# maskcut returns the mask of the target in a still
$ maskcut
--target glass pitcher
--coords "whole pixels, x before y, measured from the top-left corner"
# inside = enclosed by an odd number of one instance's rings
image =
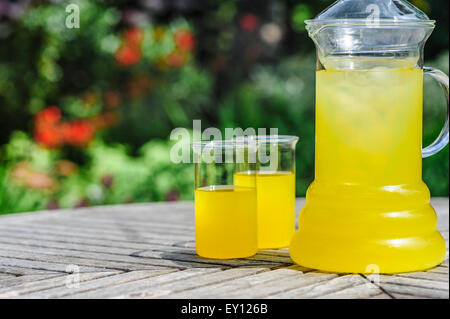
[[[443,129],[437,139],[429,146],[422,150],[422,110],[423,74],[428,74],[442,85],[448,102],[448,76],[438,70],[423,66],[423,48],[434,27],[434,21],[406,1],[398,0],[339,0],[312,20],[306,21],[307,29],[317,48],[316,83],[316,110],[315,179],[307,191],[306,203],[299,216],[299,228],[291,242],[290,255],[295,262],[305,267],[335,272],[365,273],[374,271],[390,273],[423,270],[437,265],[445,258],[445,242],[436,228],[436,215],[430,204],[430,193],[422,178],[422,157],[432,156],[448,144],[448,115]]]

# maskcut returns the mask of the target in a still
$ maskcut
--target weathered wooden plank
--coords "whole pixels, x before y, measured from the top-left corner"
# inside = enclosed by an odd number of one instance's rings
[[[203,273],[191,278],[186,279],[182,281],[170,282],[157,286],[149,287],[142,291],[132,293],[126,296],[132,298],[148,298],[167,297],[177,292],[184,291],[199,287],[210,285],[216,283],[224,282],[239,278],[242,278],[257,273],[266,271],[268,269],[253,267],[241,267],[239,268],[235,268],[213,273],[205,274]],[[215,294],[215,292],[211,290],[211,294]]]
[[[133,282],[152,277],[167,274],[171,272],[178,271],[173,269],[171,270],[155,270],[133,271],[125,273],[121,273],[97,279],[90,280],[82,283],[77,287],[70,287],[62,286],[22,295],[23,298],[60,298],[71,295],[91,291],[98,289],[105,288],[121,284]]]
[[[317,299],[363,299],[375,297],[379,298],[380,297],[386,298],[390,296],[382,292],[382,290],[376,287],[368,287],[369,283],[365,283],[367,284],[355,285],[350,287],[344,288],[342,290],[327,294],[317,297]]]
[[[437,226],[438,230],[443,231],[449,231],[449,198],[438,198],[434,197],[432,198],[431,199],[431,204],[434,208],[437,214],[438,219],[437,222]]]
[[[165,283],[178,282],[183,282],[192,278],[196,279],[198,276],[213,273],[220,273],[222,270],[218,268],[193,268],[174,272],[166,274],[144,279],[134,282],[126,283],[98,289],[97,290],[73,294],[62,298],[72,298],[70,299],[80,298],[84,299],[89,298],[126,298],[133,294],[138,294],[146,290],[159,287]]]
[[[134,251],[146,250],[151,249],[154,247],[180,247],[176,246],[178,242],[169,242],[163,238],[150,241],[134,242],[115,240],[111,240],[107,238],[95,238],[71,235],[52,234],[33,232],[25,233],[10,231],[4,231],[0,230],[0,240],[7,242],[2,238],[10,238],[13,240],[29,239],[35,241],[42,241],[58,243],[63,245],[68,244],[76,244],[109,248],[120,248],[131,249]]]
[[[421,296],[419,296],[407,294],[391,293],[393,297],[393,298],[398,299],[439,299],[437,298],[432,298]],[[443,298],[438,298],[441,299]]]
[[[253,298],[257,297],[284,298],[416,298],[448,298],[448,258],[441,266],[427,271],[390,276],[381,275],[381,281],[372,284],[364,277],[357,275],[339,276],[332,274],[322,274],[297,266],[287,267],[291,262],[288,249],[260,251],[256,256],[243,260],[219,261],[201,259],[195,255],[193,202],[182,202],[95,207],[77,210],[55,211],[0,216],[0,287],[14,289],[28,284],[43,287],[33,291],[22,292],[18,297],[25,298],[41,297],[49,298],[66,297],[73,298],[90,297],[97,298],[102,297],[165,298],[169,297],[196,298]],[[63,285],[45,287],[46,280],[68,277],[65,273],[68,264],[77,264],[82,272],[93,272],[119,270],[116,275],[84,281],[77,290],[68,289]],[[442,233],[448,245],[449,229],[448,198],[433,198],[432,203],[438,214],[438,228]],[[305,200],[300,198],[296,203],[297,216]],[[162,272],[150,278],[144,274]],[[120,270],[132,271],[120,274]],[[253,268],[243,267],[253,264]],[[22,274],[26,276],[10,277]]]
[[[127,270],[137,270],[141,265],[162,266],[177,268],[218,266],[260,266],[275,267],[283,264],[275,262],[264,256],[260,260],[256,259],[239,259],[221,260],[207,259],[199,257],[193,252],[185,253],[177,251],[149,251],[139,252],[129,255],[124,255],[95,252],[76,251],[68,249],[41,247],[32,247],[20,245],[0,243],[0,256],[2,251],[8,251],[9,256],[13,256],[21,258],[35,258],[28,255],[43,257],[41,256],[61,256],[65,259],[82,258],[85,265],[88,259],[90,260],[89,265],[93,266],[104,265],[108,268]],[[17,255],[18,251],[23,254]],[[117,264],[118,261],[123,264]]]
[[[438,266],[433,268],[429,269],[426,270],[427,273],[432,273],[447,274],[448,276],[449,272],[449,268],[442,264]]]
[[[248,261],[257,262],[265,262],[276,263],[284,266],[294,264],[289,255],[281,254],[275,254],[267,253],[263,250],[260,250],[253,256],[242,259],[229,260],[225,262],[232,262],[236,264],[236,266],[245,266],[244,260]],[[139,253],[139,255],[145,257],[150,255],[155,252],[160,252],[181,254],[185,254],[193,256],[198,256],[194,248],[184,248],[165,246],[158,246],[156,245],[150,249],[144,250]],[[204,257],[199,259],[205,261]],[[213,262],[215,259],[208,259]],[[223,260],[217,260],[220,262],[224,262]]]
[[[369,297],[375,296],[383,293],[378,287],[372,284],[366,279],[360,275],[356,274],[357,275],[342,275],[340,276],[336,275],[323,281],[313,282],[313,284],[305,286],[300,286],[295,288],[271,295],[270,298],[299,298],[303,299],[310,298],[319,298],[323,296],[330,295],[330,298],[333,298],[333,294],[343,290],[352,288],[358,286],[363,286],[367,289],[375,290],[366,296]],[[355,298],[360,297],[355,294],[353,294]],[[347,294],[352,294],[351,289]]]
[[[91,233],[95,232],[113,234],[120,234],[133,232],[137,232],[145,234],[149,233],[152,234],[180,236],[184,237],[193,235],[195,230],[193,226],[174,225],[166,224],[163,227],[161,223],[156,224],[154,223],[147,223],[145,226],[144,222],[140,223],[132,223],[124,221],[123,223],[119,223],[104,222],[103,219],[97,219],[97,221],[90,221],[86,218],[83,222],[78,219],[68,218],[62,218],[62,219],[49,222],[48,220],[37,221],[30,225],[31,228],[38,229],[49,227],[62,230],[67,229],[83,229]],[[24,223],[17,222],[13,223],[2,224],[5,227],[12,227],[16,226],[20,227],[24,225]]]
[[[268,257],[264,255],[258,255],[245,260],[230,260],[226,261],[220,260],[209,260],[197,257],[194,251],[190,250],[186,250],[187,256],[179,253],[184,253],[178,248],[174,248],[168,249],[163,247],[159,247],[158,251],[151,250],[149,251],[140,253],[140,257],[148,257],[137,260],[138,258],[128,256],[136,251],[128,250],[123,250],[121,251],[127,255],[125,258],[131,262],[150,264],[149,258],[152,257],[159,259],[164,258],[163,255],[168,258],[179,261],[194,261],[202,263],[210,263],[222,265],[238,266],[253,265],[257,265],[263,262],[271,263],[276,262],[291,264],[292,263],[289,257]],[[46,252],[42,247],[36,246],[36,240],[31,244],[29,239],[26,246],[22,244],[14,246],[6,244],[5,242],[15,242],[18,240],[10,238],[11,236],[4,236],[4,238],[0,240],[1,242],[0,247],[11,250],[23,250],[23,247],[27,247],[27,251],[31,250],[36,251]],[[70,254],[64,245],[59,245],[56,243],[54,238],[52,238],[52,242],[47,244],[54,247],[58,246],[60,254]],[[105,250],[99,248],[95,251],[99,253],[98,256],[90,255],[89,258],[100,258]],[[55,249],[51,250],[48,246],[47,252],[57,253]],[[76,256],[83,257],[84,252],[80,252]],[[84,250],[84,247],[79,246],[76,250]],[[117,258],[107,259],[105,260],[117,260]],[[68,244],[73,248],[74,244]],[[118,253],[117,249],[114,253]],[[138,254],[133,255],[138,257]],[[16,234],[12,236],[18,236]]]
[[[50,274],[44,274],[30,275],[14,276],[10,279],[0,280],[0,288],[8,287],[12,287],[18,285],[20,285],[26,282],[36,282],[45,279],[52,278],[60,276],[63,276],[63,273],[54,273]]]
[[[448,282],[438,281],[434,281],[426,279],[412,278],[394,275],[379,275],[379,282],[375,283],[383,289],[383,290],[391,295],[397,294],[414,296],[426,298],[449,298],[449,289]]]
[[[192,249],[188,248],[171,247],[162,245],[132,245],[135,247],[145,247],[145,250],[140,251],[135,249],[79,244],[71,242],[58,242],[52,236],[50,240],[43,241],[37,238],[29,239],[24,239],[16,237],[6,236],[0,237],[0,247],[5,247],[3,244],[11,243],[15,245],[21,245],[18,247],[6,246],[7,248],[20,250],[24,247],[31,249],[40,251],[44,248],[49,248],[48,252],[53,250],[51,249],[74,250],[83,252],[102,253],[106,253],[124,255],[128,256],[132,254],[135,256],[148,257],[152,254],[159,258],[165,253],[173,254],[178,261],[180,258],[179,254],[186,254],[189,256],[181,256],[182,260],[197,261],[216,264],[234,266],[239,266],[259,264],[262,262],[272,263],[279,263],[284,265],[293,263],[287,253],[280,253],[276,254],[269,252],[261,251],[256,255],[246,259],[238,260],[229,260],[225,261],[221,260],[204,259],[196,256],[196,252]],[[150,255],[145,251],[152,251]],[[73,241],[78,241],[75,237]]]
[[[25,247],[33,247],[55,249],[65,249],[77,251],[94,252],[92,253],[98,252],[114,254],[125,255],[130,255],[135,252],[144,249],[152,249],[153,247],[149,245],[137,245],[141,248],[130,248],[114,247],[98,245],[93,245],[68,241],[61,242],[54,240],[43,240],[38,237],[27,238],[21,237],[0,237],[0,245],[5,244],[12,244],[19,245]],[[160,248],[165,247],[160,245],[156,245],[155,247]]]
[[[128,219],[119,220],[108,218],[98,218],[95,216],[70,217],[72,216],[62,215],[64,216],[43,219],[34,221],[33,224],[54,225],[66,226],[69,225],[86,227],[90,229],[106,230],[117,229],[137,229],[143,231],[159,230],[173,232],[194,232],[195,228],[193,224],[180,224],[165,222],[163,218],[159,221],[148,221],[144,220],[140,221],[136,221]],[[19,223],[17,222],[18,221],[6,223],[11,225]]]
[[[238,290],[230,289],[220,294],[221,298],[266,298],[279,293],[301,287],[308,286],[321,281],[329,280],[338,275],[312,272],[305,273],[291,269],[283,268],[285,269],[279,269],[272,271],[271,277],[275,275],[280,276],[274,280],[266,281],[264,279],[258,278],[263,282],[259,283],[252,283],[247,287],[243,287]],[[233,284],[238,285],[237,280]],[[262,278],[265,274],[261,274]],[[291,274],[287,273],[291,272]]]
[[[195,248],[195,240],[191,239],[193,240],[185,240],[176,242],[171,245],[171,246],[183,248]]]
[[[237,291],[241,291],[245,289],[251,289],[256,288],[266,283],[270,282],[275,285],[279,279],[292,278],[298,277],[299,273],[302,273],[303,268],[299,266],[290,266],[292,267],[283,268],[271,271],[267,271],[244,277],[219,283],[202,286],[166,296],[164,298],[219,298],[226,298],[228,294]],[[242,295],[244,299],[248,296]]]
[[[81,272],[86,272],[112,270],[120,270],[125,271],[151,269],[180,268],[191,267],[194,265],[180,262],[165,260],[158,262],[156,261],[152,263],[134,263],[122,261],[109,261],[105,260],[61,255],[62,254],[53,254],[37,253],[30,251],[13,251],[0,249],[0,264],[4,264],[10,266],[18,265],[18,266],[45,270],[62,271],[64,272],[68,265],[75,265],[79,266]],[[202,267],[208,267],[208,264],[201,264]]]
[[[12,287],[8,287],[0,288],[0,298],[17,298],[24,294],[47,289],[55,287],[64,286],[70,287],[71,286],[77,286],[73,280],[76,278],[80,284],[85,281],[91,280],[97,278],[114,275],[119,272],[95,272],[93,273],[81,273],[76,275],[78,277],[73,277],[74,275],[70,274],[63,276],[59,276],[47,279],[37,281],[29,282],[25,282],[19,285]]]
[[[392,275],[379,275],[379,284],[382,288],[386,284],[395,284],[399,286],[408,286],[420,288],[428,288],[438,290],[448,291],[449,289],[448,282],[437,281],[433,281],[424,279],[414,278],[407,278],[402,276]]]
[[[385,293],[381,293],[381,294],[368,297],[367,299],[391,299],[395,298],[394,296],[390,296]]]
[[[4,273],[9,274],[16,276],[30,275],[41,274],[57,274],[62,272],[51,270],[53,271],[39,269],[22,267],[18,266],[14,266],[2,265],[0,261],[0,272]],[[0,260],[1,260],[2,257],[0,255]]]
[[[445,273],[436,272],[429,271],[425,271],[421,272],[415,272],[400,274],[395,275],[407,278],[412,278],[430,280],[440,282],[449,282],[449,275],[448,271]]]
[[[261,266],[266,265],[270,267],[291,265],[292,261],[289,259],[281,257],[273,257],[257,254],[254,256],[248,258],[238,259],[229,259],[225,260],[221,259],[210,259],[199,257],[194,250],[182,250],[167,248],[163,250],[148,250],[140,252],[137,255],[144,258],[156,258],[169,259],[210,263],[218,265],[237,266]]]
[[[150,257],[146,251],[155,251],[155,254],[168,253],[174,253],[191,255],[190,260],[199,260],[202,262],[215,263],[238,266],[248,264],[253,264],[258,262],[230,261],[218,261],[199,259],[196,255],[195,250],[188,248],[172,247],[158,244],[132,245],[136,249],[130,248],[113,247],[94,245],[80,244],[76,243],[77,239],[61,242],[56,241],[56,237],[52,237],[48,240],[43,240],[38,237],[28,236],[26,238],[14,236],[0,236],[0,247],[6,247],[19,249],[22,247],[36,247],[39,251],[43,248],[49,248],[49,252],[53,249],[73,250],[85,252],[118,254],[128,256],[132,254],[143,257]],[[262,250],[256,255],[248,258],[248,260],[273,262],[283,264],[292,264],[292,261],[287,253],[280,253],[276,254],[271,252],[267,253]],[[5,246],[4,244],[20,245],[20,247]]]
[[[66,272],[67,267],[75,263],[67,261],[67,263],[61,263],[61,258],[52,258],[52,260],[45,260],[45,258],[21,258],[16,256],[24,256],[19,253],[15,254],[10,252],[5,253],[0,250],[0,268],[10,269],[12,273],[16,272],[23,274],[40,274],[52,272]],[[87,272],[104,271],[106,268],[86,265],[80,263],[76,263],[79,267],[80,272]]]
[[[104,271],[110,269],[126,271],[152,269],[176,268],[205,267],[217,267],[217,265],[209,263],[191,262],[180,260],[156,258],[141,258],[130,256],[125,256],[109,254],[93,253],[82,252],[59,249],[53,250],[34,247],[30,248],[21,246],[15,249],[10,245],[0,244],[0,256],[26,260],[35,262],[37,261],[58,264],[65,263],[65,266],[70,265],[76,265],[90,267],[96,267],[96,270]],[[0,264],[2,264],[4,258],[0,258]],[[59,269],[62,267],[55,267]]]
[[[138,221],[144,220],[149,221],[160,221],[162,216],[166,222],[171,222],[179,224],[185,223],[189,224],[193,224],[194,218],[194,204],[191,200],[186,202],[176,202],[166,203],[162,202],[158,203],[132,204],[108,206],[90,207],[77,210],[77,213],[81,213],[87,215],[95,214],[96,216],[104,218],[111,218],[111,215],[118,218],[131,219]]]
[[[45,218],[51,218],[62,214],[66,214],[74,217],[74,218],[94,215],[100,218],[130,219],[137,221],[160,221],[163,215],[165,222],[173,222],[179,224],[185,223],[192,224],[193,222],[194,205],[192,201],[187,202],[155,203],[134,204],[103,206],[94,206],[86,208],[57,210],[25,213],[6,215],[1,216],[2,220],[6,222],[17,220],[21,222],[31,222]]]
[[[0,274],[0,283],[1,285],[1,281],[6,279],[15,278],[16,276],[11,274],[1,273]]]
[[[402,298],[418,298],[449,299],[449,291],[442,290],[425,287],[418,287],[407,285],[402,285],[391,283],[385,283],[381,285],[383,289],[388,293],[396,298],[401,298],[399,297],[405,296]]]
[[[148,232],[125,230],[121,230],[102,232],[95,230],[85,229],[82,227],[73,227],[53,225],[42,225],[44,226],[30,225],[11,224],[7,225],[0,225],[0,230],[26,233],[53,234],[65,236],[65,234],[92,238],[104,238],[110,240],[137,242],[143,242],[154,239],[163,238],[167,241],[173,241],[192,240],[194,236],[183,234],[160,234]]]

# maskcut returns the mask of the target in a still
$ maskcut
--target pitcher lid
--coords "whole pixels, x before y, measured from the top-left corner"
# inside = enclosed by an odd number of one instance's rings
[[[435,21],[430,19],[426,14],[416,7],[405,0],[339,0],[320,13],[315,19],[305,21],[308,31],[313,31],[318,25],[323,26],[329,24],[337,25],[341,24],[346,25],[359,24],[378,25],[398,25],[409,24],[433,27]]]

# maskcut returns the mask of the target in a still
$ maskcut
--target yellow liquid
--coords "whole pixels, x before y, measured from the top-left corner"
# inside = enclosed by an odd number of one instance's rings
[[[291,172],[259,172],[256,176],[258,223],[258,248],[264,249],[288,247],[295,231],[295,174]],[[254,183],[254,176],[244,173],[238,173],[234,175],[234,184],[238,186],[246,186]]]
[[[208,187],[195,189],[195,217],[196,239],[196,250],[198,255],[206,258],[223,259],[248,257],[254,255],[257,251],[257,222],[256,199],[256,192],[255,188],[251,188],[228,186],[212,186]]]
[[[318,71],[316,75],[316,115],[315,180],[307,190],[306,203],[299,216],[299,230],[295,235],[290,247],[291,258],[297,263],[306,267],[335,272],[370,272],[374,269],[386,273],[404,272],[430,268],[440,263],[445,255],[445,242],[436,230],[436,215],[429,202],[430,198],[429,190],[421,179],[422,107],[423,74],[421,69],[388,69],[372,71],[338,71],[328,70]]]

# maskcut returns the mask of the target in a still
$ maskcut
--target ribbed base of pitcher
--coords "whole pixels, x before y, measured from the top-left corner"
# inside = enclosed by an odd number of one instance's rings
[[[323,237],[298,231],[291,242],[290,255],[294,262],[302,266],[327,272],[348,273],[395,273],[416,271],[428,269],[440,264],[445,256],[445,243],[440,233],[436,231],[431,234],[416,237],[388,239],[372,238],[363,238],[353,237],[348,233],[342,237],[335,236]]]
[[[422,181],[416,183],[385,186],[373,186],[353,184],[328,184],[315,181],[309,187],[306,198],[306,203],[299,215],[299,229],[295,234],[291,242],[290,249],[291,258],[299,265],[328,272],[351,273],[394,273],[424,270],[440,264],[445,257],[445,241],[437,230],[437,216],[430,203],[430,197],[428,189]]]

